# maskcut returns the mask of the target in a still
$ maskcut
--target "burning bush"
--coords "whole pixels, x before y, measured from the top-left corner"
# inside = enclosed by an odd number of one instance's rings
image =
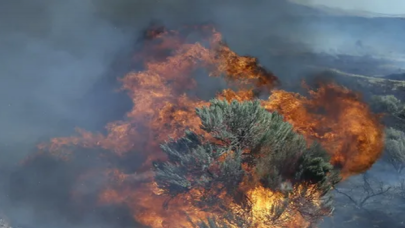
[[[89,195],[74,186],[92,185],[95,178],[104,177],[97,189],[97,206],[124,205],[135,221],[147,227],[158,228],[170,228],[200,226],[241,227],[307,227],[331,212],[329,191],[341,176],[345,177],[365,171],[379,158],[383,148],[383,130],[378,116],[372,113],[358,94],[334,84],[322,85],[315,90],[309,90],[309,97],[274,89],[279,83],[277,77],[260,65],[256,57],[240,56],[221,41],[221,35],[211,26],[186,26],[178,31],[170,30],[160,27],[148,30],[143,41],[143,47],[134,58],[138,65],[142,64],[142,70],[131,72],[120,79],[134,104],[124,120],[108,123],[105,134],[79,130],[79,135],[52,139],[50,143],[39,145],[40,150],[64,158],[67,164],[79,158],[77,148],[95,148],[101,151],[96,159],[104,165],[95,167],[89,164],[73,185],[71,197],[77,202],[89,202],[84,199]],[[216,95],[218,99],[208,102],[195,95],[190,95],[190,91],[201,88],[193,76],[198,69],[204,69],[208,76],[225,79],[229,87]],[[189,40],[189,33],[198,32],[199,41]],[[258,94],[272,94],[268,100],[258,100]],[[208,223],[201,222],[209,217]],[[133,160],[142,164],[137,166]]]
[[[154,163],[156,175],[155,179],[160,189],[172,197],[189,194],[194,206],[203,210],[215,211],[218,216],[224,217],[231,212],[231,218],[236,215],[238,220],[227,219],[229,223],[236,227],[277,227],[302,226],[302,220],[309,222],[314,222],[330,212],[330,199],[329,192],[334,184],[339,180],[337,173],[329,162],[330,158],[326,151],[316,143],[308,145],[303,136],[295,133],[291,124],[283,121],[283,117],[276,113],[270,113],[260,106],[260,101],[238,103],[236,100],[230,103],[226,101],[212,100],[210,106],[197,109],[197,114],[202,123],[201,128],[210,135],[209,139],[188,130],[185,136],[177,140],[173,140],[162,145],[162,149],[168,156],[168,161]],[[297,222],[297,217],[302,219]]]

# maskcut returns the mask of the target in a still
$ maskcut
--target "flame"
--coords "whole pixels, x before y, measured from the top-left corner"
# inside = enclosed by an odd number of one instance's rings
[[[252,201],[253,206],[252,210],[253,218],[252,220],[255,227],[262,228],[269,227],[268,224],[263,224],[263,221],[267,221],[268,212],[271,211],[272,207],[275,206],[275,202],[279,202],[284,197],[281,193],[277,192],[273,192],[270,190],[259,186],[247,192],[248,196]],[[310,223],[304,219],[301,215],[293,211],[294,204],[290,204],[287,210],[288,213],[283,213],[275,224],[271,224],[271,227],[307,227]],[[298,189],[294,192],[298,192]]]
[[[369,169],[380,156],[384,146],[383,137],[383,128],[379,116],[372,113],[367,105],[361,101],[360,95],[342,87],[332,84],[325,84],[315,91],[309,91],[310,98],[280,90],[274,91],[268,100],[263,102],[263,106],[270,111],[277,111],[285,117],[285,120],[289,122],[295,127],[296,131],[306,136],[308,141],[316,140],[332,155],[332,164],[341,168],[342,177],[346,177],[363,172]]]
[[[344,177],[367,170],[380,156],[382,149],[382,127],[377,116],[371,113],[366,104],[362,102],[359,96],[351,91],[333,84],[322,85],[318,90],[309,91],[309,98],[293,93],[274,89],[278,84],[278,79],[259,64],[256,58],[236,54],[222,41],[222,35],[211,26],[186,26],[177,31],[156,27],[146,32],[143,49],[139,51],[134,60],[142,63],[143,70],[130,72],[121,79],[122,87],[133,101],[133,107],[124,120],[109,123],[106,127],[107,134],[93,133],[78,128],[78,136],[55,138],[48,143],[39,145],[40,151],[48,151],[58,156],[63,151],[63,157],[74,154],[74,147],[95,148],[102,148],[117,157],[124,157],[131,153],[143,154],[146,158],[143,164],[134,175],[125,173],[118,167],[102,172],[109,182],[99,196],[98,204],[125,204],[131,209],[134,219],[144,225],[155,228],[190,227],[190,220],[195,221],[218,214],[215,209],[203,210],[192,205],[189,198],[200,194],[199,190],[171,199],[160,191],[153,180],[153,175],[150,171],[152,159],[166,159],[158,146],[167,139],[181,137],[186,129],[190,129],[200,134],[207,134],[200,127],[200,121],[195,112],[195,107],[207,106],[208,102],[187,94],[199,87],[192,74],[198,69],[206,69],[210,77],[224,77],[230,87],[235,89],[226,89],[216,96],[221,99],[242,101],[257,99],[257,95],[263,91],[272,93],[269,99],[261,102],[268,111],[278,111],[293,125],[295,130],[305,136],[308,141],[318,140],[331,155],[334,165],[342,167]],[[249,219],[253,227],[268,227],[267,214],[276,203],[283,201],[284,195],[262,187],[259,183],[254,183],[244,190],[252,204]],[[293,191],[285,213],[280,216],[279,222],[271,227],[308,227],[311,222],[296,209],[306,200],[310,200],[312,206],[316,207],[321,197],[315,190],[302,193],[303,186],[298,186]],[[200,42],[190,42],[185,34],[191,32],[199,32]],[[236,205],[232,205],[232,211],[237,214],[240,208]]]

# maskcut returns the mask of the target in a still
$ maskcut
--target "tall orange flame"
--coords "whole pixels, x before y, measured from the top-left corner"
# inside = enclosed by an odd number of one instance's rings
[[[372,113],[367,105],[361,101],[360,95],[346,89],[333,84],[327,84],[322,86],[316,91],[309,91],[310,95],[309,99],[299,95],[285,92],[280,90],[274,91],[268,101],[264,101],[263,104],[266,109],[277,111],[284,116],[287,121],[293,124],[297,131],[307,137],[308,140],[318,140],[323,146],[332,156],[332,163],[336,166],[341,167],[343,177],[361,173],[369,169],[380,156],[383,149],[383,126],[381,125],[379,116]]]

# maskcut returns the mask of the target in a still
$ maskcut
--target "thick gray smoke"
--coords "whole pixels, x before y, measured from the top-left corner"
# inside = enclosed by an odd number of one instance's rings
[[[0,73],[2,82],[0,86],[0,99],[2,110],[0,114],[0,125],[2,130],[0,134],[0,171],[4,180],[0,210],[23,227],[125,227],[124,224],[137,225],[130,222],[124,208],[107,209],[91,214],[92,208],[88,208],[81,214],[73,210],[68,198],[70,189],[78,172],[90,164],[96,166],[104,166],[91,160],[91,156],[81,164],[70,166],[55,162],[46,158],[14,172],[10,182],[7,175],[8,171],[16,169],[17,162],[34,151],[35,144],[50,137],[70,135],[76,126],[91,130],[102,130],[105,123],[113,119],[120,119],[132,105],[125,94],[120,94],[113,92],[119,85],[115,78],[121,76],[129,69],[130,54],[141,31],[147,27],[151,21],[158,21],[169,26],[198,23],[211,22],[218,26],[231,48],[241,54],[258,56],[263,64],[268,67],[284,80],[295,70],[291,68],[295,61],[273,58],[265,54],[280,49],[286,51],[309,52],[313,50],[330,50],[324,47],[347,42],[355,44],[357,40],[352,32],[356,28],[348,28],[350,35],[343,33],[331,40],[330,29],[325,29],[325,25],[316,19],[319,13],[309,8],[289,4],[282,0],[261,0],[257,1],[235,0],[217,1],[191,0],[77,0],[63,1],[41,0],[15,0],[0,2]],[[316,17],[304,20],[297,15],[314,15]],[[340,22],[336,22],[336,29],[341,28]],[[320,35],[318,31],[324,31],[326,35]]]
[[[113,93],[111,84],[115,83],[115,78],[125,73],[125,63],[116,63],[118,58],[130,52],[140,31],[146,27],[153,19],[168,25],[174,25],[213,22],[221,28],[230,46],[242,54],[260,55],[262,46],[254,48],[254,44],[269,43],[277,36],[292,37],[297,33],[301,34],[299,39],[306,40],[304,27],[299,20],[293,18],[287,19],[286,15],[295,15],[294,9],[282,1],[257,1],[253,3],[245,1],[198,1],[175,0],[166,1],[132,0],[109,1],[105,0],[63,1],[37,0],[20,0],[0,3],[0,57],[1,63],[0,74],[3,80],[0,86],[2,110],[0,121],[3,130],[0,134],[0,145],[5,151],[18,147],[21,151],[10,154],[2,152],[2,163],[13,164],[21,158],[32,144],[45,137],[70,134],[73,130],[73,126],[95,129],[112,116],[119,118],[125,111],[127,103],[111,101],[111,96],[120,96]],[[107,108],[108,104],[116,107]],[[284,44],[272,44],[275,46]]]
[[[261,21],[261,26],[265,25],[265,14],[259,15],[255,13],[263,4],[253,6],[248,10],[250,3],[236,4],[225,3],[221,4],[198,4],[198,1],[164,1],[120,0],[116,1],[90,0],[57,1],[39,0],[29,1],[20,0],[3,2],[0,6],[0,53],[2,82],[0,86],[2,110],[0,121],[3,130],[1,134],[1,147],[25,144],[32,145],[40,136],[59,135],[76,125],[89,127],[97,123],[97,118],[106,114],[91,111],[100,110],[100,106],[106,105],[101,97],[90,103],[80,106],[88,93],[105,77],[110,73],[112,62],[124,51],[131,49],[140,30],[144,29],[152,19],[158,19],[169,24],[191,23],[211,20],[218,21],[237,36],[253,29],[261,29],[256,24]],[[268,31],[272,29],[262,29]]]
[[[31,145],[41,137],[53,134],[60,134],[78,123],[91,125],[95,120],[85,115],[87,111],[102,105],[102,98],[96,103],[82,108],[78,105],[88,92],[106,73],[116,53],[130,43],[132,38],[121,29],[114,26],[107,20],[103,20],[96,16],[96,7],[89,1],[53,1],[38,0],[34,1],[10,1],[1,3],[0,23],[1,29],[0,42],[1,54],[0,52],[2,82],[0,87],[2,108],[0,123],[2,127],[1,138],[2,147],[8,148],[17,145]],[[6,154],[7,160],[15,162],[10,156],[20,157],[16,154]]]

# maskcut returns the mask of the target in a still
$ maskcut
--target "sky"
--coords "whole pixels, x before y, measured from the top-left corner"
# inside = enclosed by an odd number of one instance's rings
[[[405,14],[405,0],[293,0],[297,2],[321,5],[332,7],[335,7],[346,10],[356,10],[367,11],[375,13],[388,14]]]

